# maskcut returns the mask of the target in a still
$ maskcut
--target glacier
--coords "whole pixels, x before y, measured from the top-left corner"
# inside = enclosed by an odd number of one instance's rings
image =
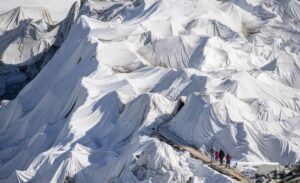
[[[143,0],[104,1],[88,0],[74,3],[74,12],[58,25],[60,31],[47,38],[47,47],[59,39],[59,48],[41,69],[33,80],[28,83],[13,100],[1,102],[0,111],[0,182],[63,182],[68,176],[79,182],[236,182],[233,179],[217,172],[185,152],[178,151],[168,144],[156,138],[154,131],[163,127],[190,145],[202,151],[207,151],[211,143],[232,155],[234,162],[277,162],[282,165],[294,163],[300,160],[300,10],[300,2],[296,0]],[[8,65],[33,64],[39,59],[33,60],[37,44],[24,42],[27,47],[29,63],[15,56],[26,53],[14,47],[19,42],[7,43],[11,50],[4,49],[2,40],[0,50],[1,62]],[[25,8],[18,8],[0,16],[0,40],[12,29],[21,29],[19,24],[10,28],[10,15]],[[31,20],[26,28],[31,33],[51,21],[47,13],[40,13],[35,9],[31,11],[38,20]],[[7,79],[2,79],[0,74],[0,91]],[[62,38],[56,39],[59,32]],[[43,36],[36,39],[40,42]],[[7,22],[9,26],[1,26]]]

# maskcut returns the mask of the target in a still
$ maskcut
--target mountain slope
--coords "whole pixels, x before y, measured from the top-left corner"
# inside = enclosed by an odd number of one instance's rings
[[[35,78],[21,90],[16,98],[0,109],[0,182],[62,182],[69,176],[80,182],[234,182],[229,178],[220,174],[192,158],[186,153],[178,152],[170,146],[158,140],[153,134],[157,128],[163,126],[189,144],[207,152],[210,142],[232,154],[235,161],[293,163],[300,159],[299,131],[300,91],[298,87],[297,73],[299,57],[298,51],[300,30],[294,21],[284,21],[292,17],[297,18],[298,5],[285,11],[281,11],[282,6],[291,6],[296,0],[280,1],[274,0],[266,2],[254,0],[228,1],[224,2],[208,0],[200,1],[170,0],[102,1],[85,1],[80,11],[81,15],[75,22],[65,40],[52,58]]]
[[[13,99],[17,94],[28,82],[34,78],[43,67],[52,57],[66,38],[72,25],[75,21],[79,13],[80,3],[75,3],[71,8],[68,16],[63,21],[58,24],[54,24],[48,11],[41,8],[27,8],[19,7],[1,15],[0,16],[0,40],[1,44],[0,49],[0,71],[1,75],[0,77],[5,81],[0,84],[0,99]]]

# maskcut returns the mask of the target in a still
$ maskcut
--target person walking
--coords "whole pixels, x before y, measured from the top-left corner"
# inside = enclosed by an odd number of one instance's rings
[[[213,144],[211,144],[210,150],[211,162],[211,164],[214,160],[214,156],[215,150]]]
[[[227,168],[227,166],[230,170],[230,163],[232,158],[229,153],[227,153],[226,158],[226,164],[225,168]]]
[[[217,150],[215,153],[215,161],[218,161],[219,157],[219,152]]]
[[[220,165],[223,165],[223,160],[225,156],[225,154],[223,150],[221,148],[219,152],[219,156],[220,160],[219,158],[220,162]]]

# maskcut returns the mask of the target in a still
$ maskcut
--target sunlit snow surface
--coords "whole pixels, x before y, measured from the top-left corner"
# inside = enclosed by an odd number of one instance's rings
[[[153,136],[153,130],[162,125],[191,145],[204,150],[212,141],[219,148],[231,153],[235,161],[260,162],[276,162],[286,164],[298,161],[300,155],[300,3],[296,0],[234,0],[226,2],[211,0],[137,0],[135,1],[93,1],[87,2],[68,37],[55,55],[34,80],[27,85],[16,98],[0,108],[0,182],[63,182],[66,176],[74,177],[79,182],[186,182],[191,178],[191,182],[231,182],[231,179],[214,171],[205,165],[189,157],[188,153],[178,152]]]
[[[71,6],[76,0],[0,0],[0,13],[3,13],[11,9],[15,8],[19,6],[26,7],[40,7],[45,8],[49,10],[53,19],[58,22],[59,21],[63,20],[67,14],[69,9]]]

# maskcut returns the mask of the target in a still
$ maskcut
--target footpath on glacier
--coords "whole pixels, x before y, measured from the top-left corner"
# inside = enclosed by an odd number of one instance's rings
[[[211,158],[205,153],[199,151],[183,142],[182,140],[172,134],[162,127],[162,128],[157,129],[157,133],[154,135],[157,137],[162,141],[165,142],[175,148],[179,150],[181,150],[186,151],[190,153],[192,157],[200,160],[205,164],[206,164],[211,168],[225,175],[237,180],[237,181],[246,183],[250,181],[249,177],[248,177],[237,170],[230,168],[226,168],[225,165],[221,166],[218,162],[211,162]]]

